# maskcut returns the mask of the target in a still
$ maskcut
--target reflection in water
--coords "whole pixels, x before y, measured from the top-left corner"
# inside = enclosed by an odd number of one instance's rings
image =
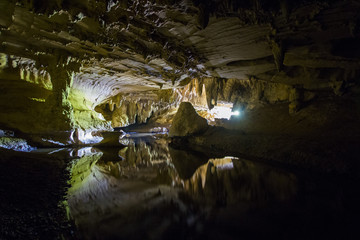
[[[218,158],[209,160],[202,154],[168,148],[165,140],[135,138],[128,140],[130,145],[121,149],[100,149],[92,148],[80,149],[73,153],[79,157],[73,164],[71,172],[71,186],[67,196],[70,213],[83,237],[87,239],[184,239],[210,237],[213,233],[211,219],[218,218],[224,223],[233,221],[232,217],[228,217],[228,211],[234,211],[234,205],[239,217],[253,207],[263,207],[274,201],[281,202],[289,199],[297,193],[297,184],[296,177],[292,174],[249,161],[232,157]],[[112,156],[112,160],[108,157],[104,156]]]
[[[193,176],[188,180],[184,181],[184,187],[187,192],[203,197],[208,202],[216,202],[222,204],[233,204],[242,201],[247,201],[253,204],[264,204],[266,201],[275,200],[281,201],[290,199],[296,192],[296,179],[294,175],[273,169],[263,165],[257,164],[253,162],[241,159],[229,157],[224,158],[210,159],[207,163],[199,167]]]

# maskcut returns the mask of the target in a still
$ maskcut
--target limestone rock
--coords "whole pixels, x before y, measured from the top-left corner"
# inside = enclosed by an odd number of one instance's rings
[[[249,109],[266,104],[287,103],[291,113],[300,110],[306,104],[306,99],[290,100],[292,86],[301,86],[300,90],[306,95],[326,92],[340,96],[347,93],[349,88],[358,83],[360,73],[359,52],[359,2],[334,0],[331,4],[321,4],[317,1],[310,0],[304,5],[297,1],[287,7],[255,1],[256,7],[246,1],[207,1],[60,1],[18,1],[2,0],[0,4],[0,90],[0,126],[28,133],[50,133],[54,131],[70,131],[76,128],[105,130],[137,123],[145,123],[168,105],[154,105],[159,99],[147,99],[151,92],[155,97],[160,91],[181,92],[183,96],[175,102],[188,101],[198,106],[206,104],[210,109],[219,102],[242,103]],[[132,95],[130,99],[113,100],[124,95]]]
[[[208,127],[207,120],[199,116],[196,112],[191,103],[187,102],[182,102],[179,107],[178,111],[174,117],[172,125],[169,131],[169,136],[173,137],[176,136],[187,136],[199,133],[206,131]]]
[[[28,152],[34,150],[35,148],[29,145],[25,139],[10,137],[0,137],[0,148],[10,149],[15,151]]]

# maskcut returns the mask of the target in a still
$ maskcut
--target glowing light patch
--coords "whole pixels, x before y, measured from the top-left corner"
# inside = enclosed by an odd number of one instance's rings
[[[240,115],[240,112],[239,111],[235,111],[231,113],[231,115],[236,116]]]
[[[210,110],[210,114],[213,114],[214,116],[214,118],[223,119],[227,119],[229,120],[231,116],[238,116],[240,115],[240,111],[236,111],[232,112],[232,109],[230,107],[222,106],[215,106],[214,108]]]
[[[49,152],[48,155],[50,155],[64,150],[66,148],[60,148]]]
[[[214,108],[210,110],[210,114],[213,114],[215,119],[216,118],[230,119],[231,115],[231,108],[227,107],[218,106],[214,106]]]

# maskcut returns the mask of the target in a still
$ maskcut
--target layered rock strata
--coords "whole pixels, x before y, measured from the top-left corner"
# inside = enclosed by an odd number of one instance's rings
[[[266,1],[201,1],[197,0],[151,1],[140,0],[128,1],[102,1],[50,1],[46,2],[2,1],[0,7],[1,47],[0,85],[3,93],[0,97],[1,110],[0,125],[4,129],[11,129],[29,133],[48,133],[52,131],[72,131],[77,128],[85,130],[109,130],[113,127],[120,127],[135,123],[146,123],[148,119],[164,112],[171,104],[186,101],[211,108],[221,103],[232,104],[234,109],[244,111],[282,104],[288,105],[287,113],[295,115],[315,102],[331,99],[355,92],[359,77],[359,13],[360,1],[277,1],[270,3]],[[168,100],[149,96],[161,96],[165,90]],[[356,102],[356,96],[349,101]]]

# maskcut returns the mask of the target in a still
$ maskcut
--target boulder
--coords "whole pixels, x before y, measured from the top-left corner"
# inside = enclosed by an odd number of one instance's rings
[[[198,115],[190,102],[182,102],[180,105],[178,110],[174,117],[172,124],[169,131],[169,136],[172,137],[178,137],[187,136],[204,132],[206,131],[208,127],[207,120]]]

